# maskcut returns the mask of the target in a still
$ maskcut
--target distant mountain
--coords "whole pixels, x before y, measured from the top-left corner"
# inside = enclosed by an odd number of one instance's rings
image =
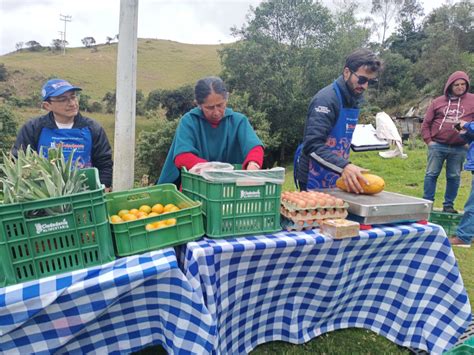
[[[88,48],[67,48],[65,56],[60,52],[52,52],[47,48],[41,51],[33,52],[26,49],[0,56],[0,63],[4,64],[9,74],[8,82],[0,82],[0,90],[7,88],[17,97],[26,97],[40,93],[41,86],[48,78],[57,77],[66,79],[75,85],[82,87],[85,93],[95,100],[101,100],[107,92],[115,90],[116,79],[117,43],[98,45],[95,51]],[[174,89],[187,84],[194,84],[198,78],[209,75],[218,75],[221,70],[219,57],[217,51],[224,45],[202,45],[184,44],[166,40],[138,39],[137,72],[137,89],[141,90],[146,95],[151,91],[157,89]]]

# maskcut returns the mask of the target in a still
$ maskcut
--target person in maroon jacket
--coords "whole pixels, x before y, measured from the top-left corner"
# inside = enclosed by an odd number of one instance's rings
[[[424,184],[424,193],[423,198],[434,201],[437,181],[443,166],[446,161],[446,188],[443,205],[443,212],[457,213],[453,206],[458,191],[463,163],[466,157],[468,146],[454,126],[461,121],[470,122],[474,120],[474,94],[468,93],[470,83],[468,75],[461,71],[457,71],[449,76],[444,88],[444,95],[434,99],[428,108],[424,118],[421,131],[423,139],[428,146],[428,156]]]

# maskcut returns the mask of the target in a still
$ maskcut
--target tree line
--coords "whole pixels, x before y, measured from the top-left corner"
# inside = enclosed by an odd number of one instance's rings
[[[321,3],[308,0],[287,1],[283,0],[269,0],[250,10],[247,22],[240,28],[232,28],[232,33],[237,41],[224,47],[219,53],[223,70],[220,74],[231,91],[229,106],[247,115],[265,144],[266,162],[269,166],[290,161],[298,144],[302,138],[307,109],[311,98],[316,92],[336,79],[341,73],[346,56],[356,48],[367,47],[377,52],[385,64],[377,86],[368,90],[366,104],[362,107],[361,122],[373,121],[376,112],[385,111],[394,115],[401,115],[407,107],[415,106],[425,97],[441,95],[445,83],[449,75],[456,70],[462,70],[472,75],[474,71],[474,4],[469,0],[462,1],[456,4],[441,6],[425,16],[421,4],[416,0],[373,0],[371,10],[375,18],[369,21],[357,17],[357,3],[345,2],[342,8],[332,11]],[[147,166],[149,175],[157,174],[161,168],[177,124],[175,119],[151,132],[142,133],[137,149],[139,162]],[[395,21],[395,31],[387,36],[391,18]],[[377,28],[381,32],[380,41],[373,41]],[[177,119],[185,110],[168,115]]]
[[[69,41],[62,39],[52,39],[50,46],[43,46],[35,40],[31,40],[26,42],[20,41],[15,44],[16,51],[27,50],[33,52],[37,52],[45,50],[49,50],[53,52],[59,51],[65,46],[69,45]],[[81,39],[81,42],[86,48],[90,48],[97,52],[97,43],[94,37],[88,36]],[[108,36],[106,38],[105,44],[109,45],[119,38],[119,34],[112,37]]]

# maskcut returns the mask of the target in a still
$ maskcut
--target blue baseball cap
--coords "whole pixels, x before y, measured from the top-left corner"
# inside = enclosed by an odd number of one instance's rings
[[[72,85],[68,82],[62,79],[52,79],[48,81],[44,85],[42,89],[42,93],[43,101],[47,100],[51,97],[55,97],[61,95],[66,92],[71,90],[78,91],[83,90],[80,88]]]

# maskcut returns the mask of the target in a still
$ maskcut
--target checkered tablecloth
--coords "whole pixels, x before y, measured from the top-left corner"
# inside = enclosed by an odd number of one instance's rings
[[[222,354],[247,353],[262,343],[278,340],[299,344],[329,331],[352,327],[369,329],[402,346],[426,350],[434,354],[441,353],[454,345],[471,320],[471,307],[449,242],[443,229],[435,224],[388,225],[361,232],[359,237],[336,241],[312,231],[300,232],[281,232],[274,235],[244,237],[233,239],[205,239],[189,243],[180,255],[186,275],[195,289],[202,294],[211,315],[215,318],[218,332],[217,351]]]
[[[9,354],[48,353],[128,353],[153,344],[160,344],[170,353],[192,353],[201,354],[211,352],[214,346],[216,330],[214,321],[178,266],[174,249],[169,248],[140,255],[123,258],[101,266],[77,271],[22,284],[0,288],[0,351]]]

